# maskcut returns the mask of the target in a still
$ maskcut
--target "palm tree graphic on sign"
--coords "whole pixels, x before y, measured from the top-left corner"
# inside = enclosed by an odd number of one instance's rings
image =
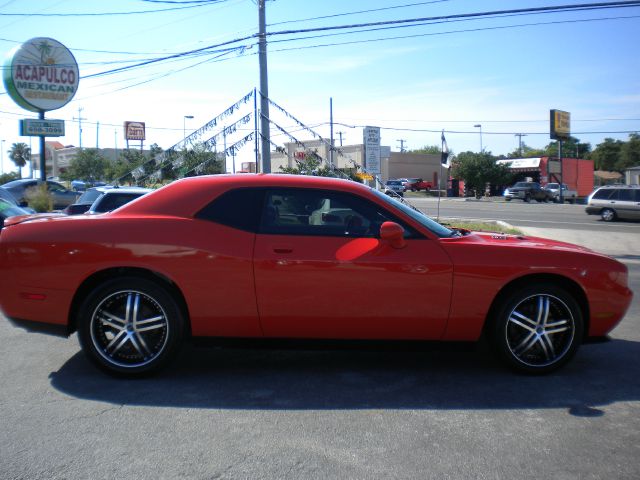
[[[52,46],[46,41],[41,41],[36,47],[40,52],[41,64],[48,64],[50,65],[55,64],[55,59],[49,56],[52,50]]]

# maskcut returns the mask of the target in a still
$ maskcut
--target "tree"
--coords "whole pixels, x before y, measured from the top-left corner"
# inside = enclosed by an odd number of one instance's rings
[[[575,137],[570,137],[562,142],[562,158],[589,158],[591,151],[591,143],[582,143]],[[540,156],[559,157],[559,141],[552,141],[544,149],[544,155]]]
[[[616,170],[621,172],[629,168],[636,166],[640,166],[640,134],[636,133],[631,133],[629,137],[628,141],[623,144],[621,148],[619,161],[616,164]]]
[[[486,151],[479,153],[468,151],[459,154],[453,163],[453,169],[452,176],[457,179],[464,180],[466,187],[480,192],[484,192],[487,184],[500,185],[506,185],[512,182],[513,176],[507,165],[497,164],[495,159],[491,153]]]
[[[105,175],[108,181],[118,183],[132,183],[134,180],[133,172],[145,162],[148,160],[143,153],[136,149],[126,149],[121,151],[117,161],[109,163],[105,171]]]
[[[547,156],[546,149],[535,149],[526,145],[523,141],[522,146],[522,151],[520,151],[520,148],[518,148],[506,155],[505,159],[526,158],[531,158]]]
[[[620,159],[622,147],[625,143],[619,140],[615,140],[611,138],[606,138],[603,142],[597,145],[596,149],[592,152],[591,157],[594,161],[595,169],[597,170],[612,171],[616,170],[616,165]]]
[[[11,181],[15,180],[19,178],[19,176],[17,172],[11,172],[9,173],[4,173],[0,174],[0,186]]]
[[[421,148],[412,150],[411,150],[407,153],[425,154],[441,155],[441,146],[437,145],[426,145]],[[449,151],[450,155],[452,155],[453,151]]]
[[[68,169],[60,175],[61,179],[69,181],[74,180],[82,180],[86,182],[90,182],[104,179],[109,163],[97,149],[86,149],[80,151],[72,160]]]
[[[185,149],[181,152],[182,156],[182,164],[178,169],[178,176],[183,177],[225,173],[226,167],[224,160],[224,154],[211,151],[211,148],[204,143],[198,143],[190,149]]]
[[[29,146],[24,143],[20,142],[18,143],[13,143],[11,149],[8,151],[9,157],[14,163],[18,169],[18,177],[21,178],[21,169],[30,161],[31,155],[31,151]]]

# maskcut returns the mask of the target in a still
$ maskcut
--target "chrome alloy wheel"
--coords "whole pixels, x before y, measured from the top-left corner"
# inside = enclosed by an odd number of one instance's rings
[[[504,332],[507,346],[510,352],[516,360],[527,366],[537,368],[549,366],[560,361],[572,347],[576,330],[574,318],[571,309],[561,300],[553,295],[545,294],[537,294],[528,297],[519,302],[509,314]]]
[[[90,322],[90,332],[91,340],[97,352],[110,364],[125,368],[142,367],[154,361],[165,349],[169,336],[169,321],[166,313],[160,304],[152,297],[142,292],[134,290],[122,290],[111,294],[103,299],[94,310]]]

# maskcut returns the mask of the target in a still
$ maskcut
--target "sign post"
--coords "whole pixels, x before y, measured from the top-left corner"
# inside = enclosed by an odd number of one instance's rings
[[[8,94],[18,105],[27,110],[38,113],[39,125],[43,126],[45,122],[45,112],[58,109],[67,104],[76,94],[79,82],[79,71],[77,63],[71,52],[63,45],[54,39],[43,37],[38,37],[30,40],[12,50],[6,60],[3,69],[3,81]],[[46,179],[45,137],[49,132],[37,134],[40,138],[40,178],[43,182]]]
[[[560,165],[560,179],[559,200],[560,204],[564,203],[563,187],[563,172],[562,141],[570,138],[570,113],[560,110],[550,109],[550,138],[558,140],[558,153]]]
[[[365,151],[365,163],[366,173],[372,174],[377,177],[381,174],[380,163],[380,127],[365,126],[363,133],[363,140]]]

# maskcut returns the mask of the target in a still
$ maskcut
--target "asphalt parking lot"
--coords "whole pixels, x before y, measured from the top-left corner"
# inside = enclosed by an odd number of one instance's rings
[[[80,353],[76,337],[65,339],[29,333],[0,321],[0,479],[227,478],[545,478],[571,479],[596,478],[637,479],[640,475],[640,250],[620,257],[630,268],[630,283],[637,295],[627,316],[614,331],[610,343],[584,345],[572,363],[555,374],[542,377],[518,376],[502,368],[486,350],[457,346],[339,350],[232,349],[185,347],[176,364],[159,376],[137,381],[113,379],[95,370]]]

